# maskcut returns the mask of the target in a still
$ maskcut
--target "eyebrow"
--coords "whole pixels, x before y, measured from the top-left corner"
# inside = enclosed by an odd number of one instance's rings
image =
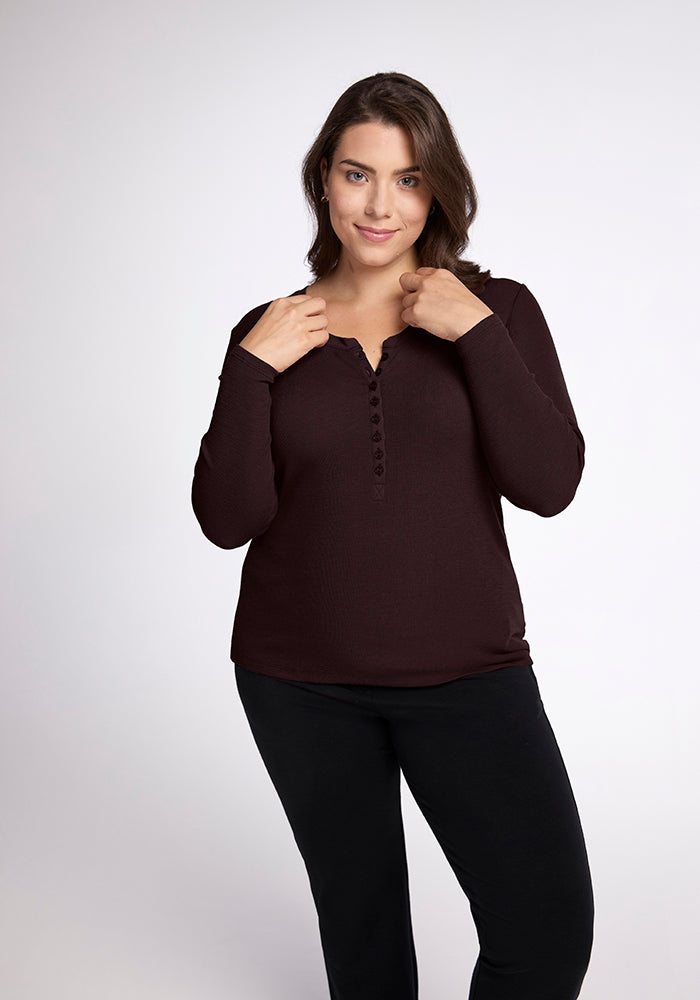
[[[350,165],[372,174],[377,173],[374,169],[366,165],[350,159],[345,159],[339,162],[341,163]],[[394,176],[412,172],[420,172],[420,167],[416,165],[392,172]]]

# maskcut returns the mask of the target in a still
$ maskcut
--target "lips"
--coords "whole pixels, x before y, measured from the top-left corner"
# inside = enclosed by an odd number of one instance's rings
[[[359,232],[364,238],[371,242],[383,242],[389,239],[397,232],[393,230],[375,229],[370,227],[363,227],[357,226]]]

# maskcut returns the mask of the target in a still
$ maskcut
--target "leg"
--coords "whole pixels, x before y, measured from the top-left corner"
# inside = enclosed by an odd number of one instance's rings
[[[392,735],[405,779],[468,898],[479,936],[480,954],[473,975],[470,1000],[573,1000],[578,997],[589,959],[592,941],[593,903],[587,856],[578,814],[565,767],[539,695],[532,667],[511,667],[431,687],[419,710],[392,720]]]
[[[318,917],[331,1000],[417,1000],[417,969],[411,920],[405,843],[400,804],[400,773],[385,720],[343,698],[341,686],[292,682],[235,668],[237,687],[256,743],[282,804],[307,870]]]

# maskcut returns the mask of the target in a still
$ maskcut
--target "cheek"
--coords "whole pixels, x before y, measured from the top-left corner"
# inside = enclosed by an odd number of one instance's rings
[[[333,214],[338,220],[342,220],[344,217],[351,216],[357,212],[359,199],[356,194],[353,198],[354,192],[346,187],[341,188],[343,189],[330,192],[331,202],[333,209]]]
[[[430,206],[431,205],[422,199],[412,204],[407,210],[406,217],[412,225],[423,226],[427,218]]]

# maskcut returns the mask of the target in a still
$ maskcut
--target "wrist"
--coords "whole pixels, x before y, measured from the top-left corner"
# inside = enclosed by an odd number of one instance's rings
[[[490,308],[484,306],[475,317],[473,309],[470,313],[470,315],[455,332],[451,339],[454,342],[467,334],[476,326],[485,319],[495,314]]]

